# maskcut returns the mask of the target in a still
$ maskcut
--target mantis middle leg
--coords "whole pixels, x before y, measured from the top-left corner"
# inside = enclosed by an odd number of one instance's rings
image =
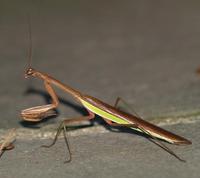
[[[59,135],[60,135],[61,131],[63,131],[63,134],[67,148],[69,153],[69,158],[63,163],[66,163],[71,162],[72,158],[72,155],[71,150],[69,144],[69,142],[66,135],[67,131],[67,126],[72,124],[74,123],[91,120],[92,119],[95,117],[94,113],[93,113],[89,111],[87,112],[90,113],[86,116],[77,117],[77,118],[66,119],[62,121],[57,130],[55,137],[53,141],[50,145],[42,145],[42,147],[44,147],[49,148],[55,144],[57,140]]]

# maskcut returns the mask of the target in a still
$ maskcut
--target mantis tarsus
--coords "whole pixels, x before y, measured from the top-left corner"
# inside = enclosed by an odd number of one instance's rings
[[[95,114],[101,116],[109,125],[114,126],[123,126],[128,127],[143,133],[147,135],[150,140],[181,161],[185,161],[179,157],[171,150],[160,141],[163,140],[169,143],[179,145],[188,145],[192,142],[180,136],[174,134],[170,132],[148,122],[142,119],[138,116],[129,114],[117,109],[117,103],[119,102],[119,98],[116,102],[115,106],[112,106],[103,102],[98,99],[88,95],[86,95],[77,90],[74,89],[67,85],[66,85],[47,74],[36,70],[31,67],[31,45],[30,43],[29,56],[29,66],[25,73],[25,78],[31,77],[35,77],[40,79],[44,81],[44,85],[47,91],[52,98],[52,102],[51,104],[33,107],[21,111],[21,115],[24,120],[28,121],[37,122],[43,119],[48,116],[50,116],[54,114],[53,110],[58,106],[59,102],[56,94],[52,86],[52,84],[63,90],[74,97],[74,99],[84,106],[88,112],[88,115],[77,118],[67,119],[62,122],[59,127],[53,143],[47,147],[53,146],[62,130],[64,135],[64,136],[69,152],[70,157],[66,162],[71,162],[71,153],[67,139],[66,134],[67,127],[69,124],[93,119],[95,116]],[[30,40],[31,42],[31,33],[29,33]]]

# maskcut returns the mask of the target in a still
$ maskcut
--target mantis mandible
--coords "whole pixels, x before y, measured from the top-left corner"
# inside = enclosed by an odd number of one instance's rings
[[[34,77],[40,79],[44,81],[44,85],[52,100],[52,103],[50,104],[39,106],[29,108],[21,111],[21,115],[24,120],[29,121],[36,122],[40,121],[45,118],[54,114],[53,110],[58,107],[59,103],[58,98],[52,86],[52,84],[69,94],[73,96],[76,101],[84,106],[88,112],[88,115],[77,118],[67,119],[62,122],[59,127],[53,143],[47,147],[54,145],[61,131],[63,131],[64,137],[68,148],[69,154],[69,159],[65,161],[70,163],[71,159],[71,153],[67,139],[66,135],[67,127],[70,124],[88,120],[94,119],[95,115],[100,116],[108,124],[112,126],[124,126],[138,131],[147,135],[149,140],[150,140],[181,161],[185,161],[179,157],[171,150],[162,143],[161,140],[165,141],[172,144],[181,145],[188,145],[192,143],[187,139],[170,132],[148,122],[144,120],[140,117],[136,115],[132,115],[122,111],[117,108],[117,104],[121,100],[118,98],[114,106],[112,106],[98,99],[88,95],[84,94],[77,90],[63,83],[49,75],[45,73],[36,70],[31,67],[32,54],[31,33],[29,27],[29,37],[30,41],[29,56],[29,65],[25,73],[25,78]]]

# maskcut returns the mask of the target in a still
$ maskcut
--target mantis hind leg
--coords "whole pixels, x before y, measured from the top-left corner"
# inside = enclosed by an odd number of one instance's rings
[[[115,102],[114,106],[117,110],[119,107],[119,102],[122,102],[125,106],[126,107],[135,115],[138,117],[139,117],[139,116],[130,104],[126,102],[123,98],[119,97],[118,96]]]
[[[161,148],[179,160],[179,161],[184,162],[186,161],[182,159],[177,155],[169,148],[157,138],[153,136],[150,132],[144,129],[143,128],[143,127],[133,123],[129,124],[119,124],[111,121],[105,118],[103,118],[106,122],[107,123],[110,125],[115,127],[116,126],[122,126],[132,128],[136,128],[138,129],[143,133],[147,135],[148,135],[147,139]],[[140,118],[140,117],[132,108],[129,104],[125,102],[122,98],[118,97],[116,100],[114,107],[117,108],[118,105],[121,100],[124,104],[124,105],[128,106],[128,107],[136,116]]]
[[[69,143],[67,136],[67,134],[68,126],[74,123],[76,123],[89,120],[93,119],[95,115],[92,112],[88,111],[89,113],[89,115],[85,116],[78,117],[76,118],[66,119],[62,121],[58,128],[55,136],[53,142],[49,145],[42,145],[42,147],[49,148],[54,145],[55,145],[55,144],[57,140],[59,135],[60,135],[61,131],[63,132],[64,140],[65,140],[65,144],[66,144],[69,155],[69,158],[65,160],[64,164],[65,163],[71,162],[72,158],[72,154]]]

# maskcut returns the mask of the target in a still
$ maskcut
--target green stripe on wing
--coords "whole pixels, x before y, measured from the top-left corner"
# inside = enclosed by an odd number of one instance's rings
[[[135,124],[130,122],[129,122],[123,118],[118,117],[99,108],[93,105],[88,102],[84,101],[86,100],[81,100],[82,104],[89,110],[98,115],[109,120],[119,124]],[[136,130],[140,132],[145,133],[148,135],[150,134],[155,137],[165,140],[171,143],[173,143],[173,141],[156,133],[150,131],[146,132],[145,131],[138,128],[131,127],[131,129]]]
[[[118,117],[103,110],[91,104],[90,103],[83,100],[81,100],[82,104],[89,110],[98,115],[109,120],[119,124],[135,124],[130,122],[129,122],[125,120],[122,118]],[[132,129],[137,130],[141,132],[141,130],[136,128],[132,128]]]

